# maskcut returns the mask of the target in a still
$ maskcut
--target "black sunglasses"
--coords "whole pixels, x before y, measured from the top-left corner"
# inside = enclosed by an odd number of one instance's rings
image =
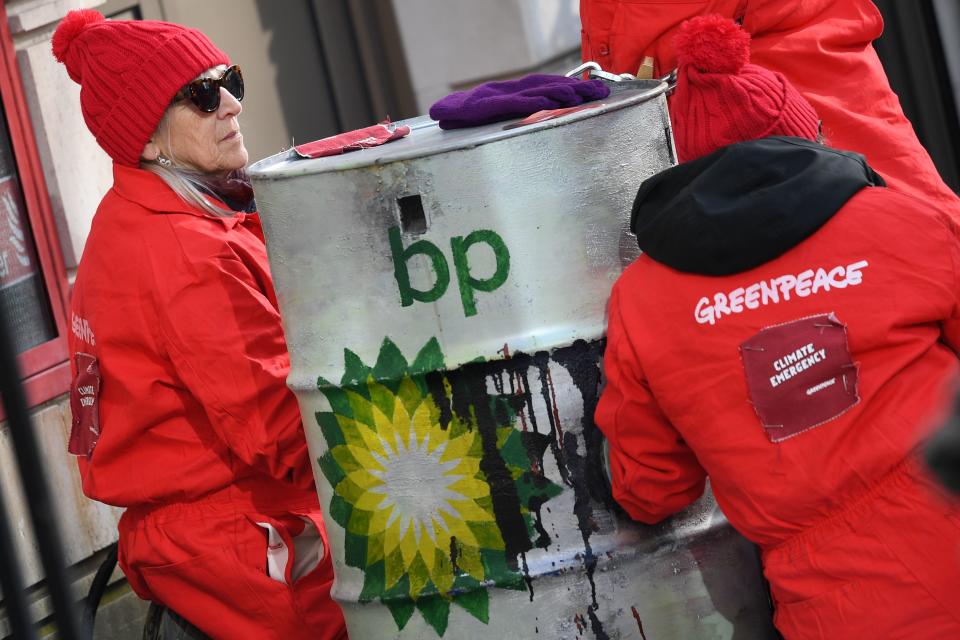
[[[244,93],[244,82],[239,65],[232,65],[218,78],[201,78],[190,82],[180,89],[174,97],[171,104],[189,98],[199,110],[206,113],[216,112],[220,105],[220,87],[224,88],[239,101],[243,101]]]

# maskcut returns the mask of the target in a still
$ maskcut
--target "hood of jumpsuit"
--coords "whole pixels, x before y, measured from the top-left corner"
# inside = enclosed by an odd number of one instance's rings
[[[724,276],[746,271],[779,257],[811,235],[837,213],[846,202],[865,186],[885,186],[884,180],[868,166],[864,157],[857,153],[835,150],[801,138],[771,137],[726,146],[709,155],[675,166],[648,179],[641,185],[632,210],[631,229],[636,235],[639,247],[653,259],[678,271],[703,275]]]

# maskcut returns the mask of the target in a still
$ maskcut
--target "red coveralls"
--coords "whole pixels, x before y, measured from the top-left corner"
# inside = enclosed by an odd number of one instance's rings
[[[340,608],[328,597],[333,576],[297,402],[285,385],[289,361],[257,214],[213,218],[186,204],[153,173],[114,164],[114,185],[100,205],[87,241],[73,293],[70,344],[74,357],[75,422],[71,450],[99,424],[100,437],[91,455],[78,458],[85,493],[91,498],[127,509],[120,521],[120,564],[138,596],[167,605],[214,638],[345,638]],[[294,562],[310,562],[310,555],[293,553],[307,522],[315,524],[325,544],[320,566],[295,580]],[[268,568],[268,526],[274,528],[271,538],[274,580]],[[276,556],[286,550],[288,563]]]
[[[732,18],[742,18],[744,27],[752,36],[751,60],[756,64],[783,73],[820,114],[827,143],[832,147],[856,151],[866,156],[870,165],[885,178],[890,187],[916,196],[960,217],[960,201],[943,181],[903,113],[871,43],[883,33],[882,16],[870,0],[581,0],[582,44],[583,60],[596,60],[606,71],[636,73],[645,56],[655,58],[655,75],[665,75],[677,66],[671,42],[680,24],[693,16],[716,13]]]
[[[597,423],[609,439],[614,495],[634,518],[652,524],[685,507],[702,494],[707,473],[718,502],[734,527],[760,546],[776,607],[776,624],[787,639],[820,638],[832,640],[943,639],[960,637],[960,517],[909,454],[924,437],[931,407],[941,406],[959,369],[956,350],[960,344],[960,237],[955,221],[907,196],[885,189],[865,188],[818,231],[780,257],[758,267],[730,276],[703,276],[678,272],[644,255],[623,273],[611,296],[605,367],[607,382],[596,413]],[[784,379],[818,363],[822,327],[801,340],[815,346],[781,353],[770,340],[752,341],[741,355],[739,346],[769,327],[794,329],[793,321],[832,313],[844,325],[851,364],[843,376],[859,376],[859,403],[841,406],[846,412],[776,444],[765,433],[764,423],[776,434],[779,425],[762,422],[752,403]],[[823,268],[835,286],[796,288],[789,300],[749,297],[752,284]],[[799,413],[832,395],[843,400],[839,379],[791,395]],[[747,361],[767,360],[768,372],[748,384]],[[724,292],[734,314],[716,310],[716,294]],[[791,422],[794,416],[781,405],[781,423]],[[844,392],[854,377],[843,377]]]

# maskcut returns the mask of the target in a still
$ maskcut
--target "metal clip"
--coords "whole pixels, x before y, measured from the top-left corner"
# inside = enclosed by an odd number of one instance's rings
[[[675,90],[677,85],[678,73],[677,69],[675,69],[668,74],[658,79],[668,85],[667,93],[670,94]]]
[[[603,70],[597,62],[591,61],[583,63],[574,69],[565,74],[566,77],[576,77],[588,71],[590,78],[597,78],[613,82],[620,82],[626,80],[636,80],[637,78],[632,74],[626,73],[617,75]]]

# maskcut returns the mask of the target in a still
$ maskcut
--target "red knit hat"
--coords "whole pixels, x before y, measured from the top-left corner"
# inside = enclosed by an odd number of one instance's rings
[[[820,121],[816,112],[783,75],[749,63],[751,36],[735,22],[717,14],[691,18],[682,25],[673,42],[678,60],[678,81],[671,108],[678,159],[683,162],[699,158],[727,145],[770,136],[793,136],[817,141]]]
[[[211,67],[229,63],[229,57],[197,30],[166,22],[130,20],[107,20],[95,10],[75,10],[68,13],[54,33],[52,47],[55,58],[66,65],[69,76],[81,86],[80,103],[85,122],[99,144],[116,163],[129,166],[138,166],[144,148],[156,129],[171,100],[181,87]]]

